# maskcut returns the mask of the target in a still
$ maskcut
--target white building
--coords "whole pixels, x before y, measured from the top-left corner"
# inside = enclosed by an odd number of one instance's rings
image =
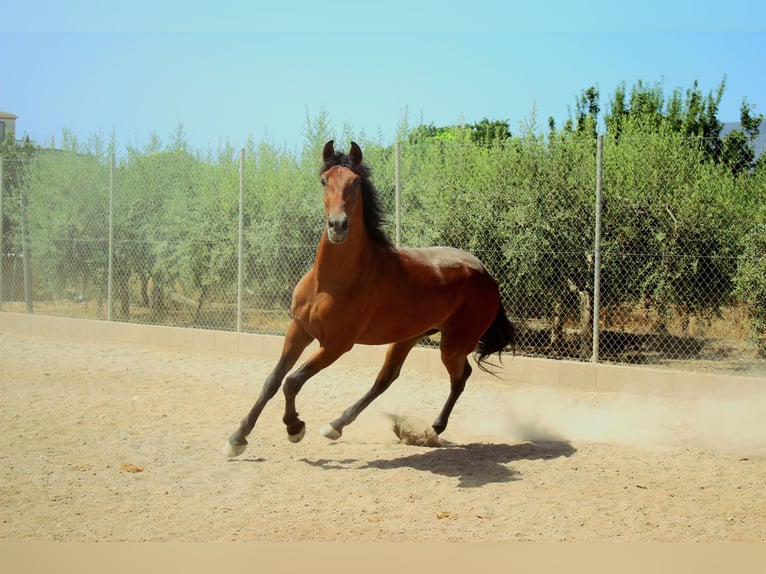
[[[0,143],[7,137],[13,139],[15,132],[15,122],[18,116],[6,112],[0,111]]]

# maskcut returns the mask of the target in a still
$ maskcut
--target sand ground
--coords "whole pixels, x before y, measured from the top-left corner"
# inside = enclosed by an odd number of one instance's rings
[[[176,352],[104,342],[78,343],[59,338],[0,331],[0,494],[0,541],[458,541],[765,541],[766,533],[766,395],[702,397],[690,400],[536,387],[489,380],[470,381],[438,448],[400,444],[392,431],[389,413],[406,418],[415,430],[427,428],[440,409],[448,390],[447,378],[404,369],[401,379],[333,443],[319,435],[319,429],[362,395],[374,378],[375,369],[333,366],[310,380],[298,398],[298,408],[309,429],[301,444],[288,443],[281,420],[283,401],[279,393],[265,410],[251,437],[249,449],[238,459],[224,459],[220,448],[253,402],[273,360]]]

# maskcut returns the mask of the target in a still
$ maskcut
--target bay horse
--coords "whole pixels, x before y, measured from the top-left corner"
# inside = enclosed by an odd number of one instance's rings
[[[486,358],[501,353],[515,342],[515,329],[501,306],[498,284],[478,259],[467,252],[447,247],[415,248],[396,248],[385,233],[383,211],[360,147],[352,141],[348,155],[334,151],[334,141],[328,141],[323,149],[320,179],[323,188],[326,221],[313,266],[298,283],[293,292],[291,316],[278,362],[266,379],[255,404],[226,443],[222,453],[230,457],[238,456],[247,448],[247,439],[264,407],[284,383],[285,409],[283,419],[290,442],[299,442],[305,434],[305,424],[298,416],[295,403],[297,395],[308,379],[330,365],[356,344],[389,345],[383,365],[372,386],[358,401],[319,431],[328,439],[337,441],[345,427],[395,381],[409,352],[424,336],[440,332],[440,354],[450,378],[450,391],[445,404],[432,426],[437,435],[445,430],[450,415],[472,371],[468,357],[472,352],[479,367],[487,372]],[[320,347],[297,369],[288,375],[306,347],[316,339]]]

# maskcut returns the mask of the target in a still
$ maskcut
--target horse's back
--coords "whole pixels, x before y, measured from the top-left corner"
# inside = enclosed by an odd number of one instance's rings
[[[493,319],[500,303],[498,286],[495,280],[477,257],[464,251],[447,247],[395,249],[396,264],[387,266],[374,288],[378,291],[376,320],[382,323],[401,322],[411,324],[413,331],[444,330],[452,327],[462,329],[473,323],[479,336]]]
[[[403,270],[403,276],[409,278],[413,284],[428,290],[434,289],[446,291],[457,288],[463,288],[492,291],[497,289],[497,283],[483,264],[477,257],[465,251],[449,247],[430,247],[426,248],[414,248],[398,249],[397,254]]]
[[[395,251],[406,264],[425,267],[436,270],[462,269],[469,273],[481,275],[489,275],[487,270],[479,259],[471,253],[452,247],[437,246],[422,248],[400,248]]]

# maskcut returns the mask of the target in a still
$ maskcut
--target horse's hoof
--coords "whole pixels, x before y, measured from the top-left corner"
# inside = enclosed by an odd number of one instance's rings
[[[325,437],[330,440],[335,440],[339,439],[342,435],[342,433],[334,428],[331,424],[327,424],[320,430],[321,434]]]
[[[243,444],[232,444],[228,440],[222,450],[223,455],[230,458],[237,457],[245,451],[247,447],[247,441]]]
[[[298,433],[294,434],[292,434],[288,433],[288,437],[289,441],[293,443],[297,443],[301,441],[303,438],[305,434],[305,425],[303,425]]]

